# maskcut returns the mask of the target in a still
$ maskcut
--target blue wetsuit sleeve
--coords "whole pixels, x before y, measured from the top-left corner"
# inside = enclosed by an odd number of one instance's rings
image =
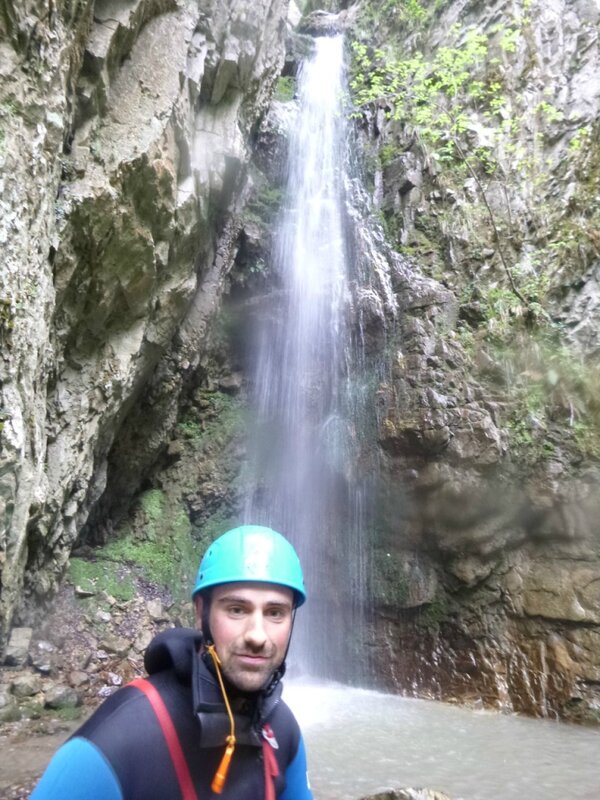
[[[59,748],[30,797],[30,800],[89,800],[123,800],[121,789],[115,774],[109,763],[99,750],[90,741],[76,736]]]
[[[302,737],[300,737],[298,748],[294,758],[285,771],[286,787],[283,793],[279,796],[279,800],[313,800],[313,796],[309,784],[307,768],[305,747]]]

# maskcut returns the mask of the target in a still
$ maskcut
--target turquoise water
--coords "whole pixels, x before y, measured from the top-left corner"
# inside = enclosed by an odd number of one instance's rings
[[[404,787],[429,787],[445,792],[454,800],[598,800],[600,796],[600,731],[560,723],[486,711],[475,711],[431,701],[410,699],[337,685],[313,685],[291,684],[285,688],[284,697],[293,709],[303,729],[308,751],[310,777],[316,800],[354,800],[375,792]]]

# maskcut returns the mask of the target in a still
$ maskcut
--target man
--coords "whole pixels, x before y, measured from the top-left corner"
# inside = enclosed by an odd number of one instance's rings
[[[56,754],[31,797],[35,800],[200,800],[220,796],[225,800],[311,800],[304,747],[299,727],[289,708],[281,700],[281,683],[295,612],[306,598],[301,567],[295,550],[282,535],[262,526],[243,526],[227,532],[210,545],[201,562],[193,592],[198,630],[173,629],[160,633],[147,649],[144,662],[150,678],[133,682],[110,697]]]

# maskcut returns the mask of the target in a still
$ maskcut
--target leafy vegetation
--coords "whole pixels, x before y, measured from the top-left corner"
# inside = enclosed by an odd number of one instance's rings
[[[283,76],[278,78],[275,91],[275,100],[282,102],[288,102],[294,99],[296,88],[296,83],[294,78],[290,76]]]
[[[556,455],[556,428],[562,428],[568,447],[590,457],[600,457],[600,414],[595,410],[596,366],[561,344],[565,334],[552,316],[553,301],[600,256],[600,197],[597,190],[600,171],[597,125],[569,123],[555,103],[555,86],[542,86],[533,78],[538,57],[532,23],[533,3],[528,0],[510,17],[484,32],[474,27],[452,26],[439,46],[427,49],[428,35],[411,35],[431,24],[442,4],[427,5],[427,13],[409,13],[408,3],[367,4],[366,23],[382,26],[376,37],[384,46],[371,46],[374,37],[364,21],[352,46],[351,85],[356,119],[372,119],[375,112],[388,120],[379,130],[375,168],[391,181],[416,162],[424,184],[414,190],[420,206],[409,224],[389,203],[380,211],[388,238],[406,255],[417,257],[421,268],[456,291],[460,301],[459,339],[475,361],[481,353],[488,377],[497,387],[512,447],[528,463]],[[380,35],[394,20],[404,33],[400,36]],[[568,198],[556,190],[561,181],[570,187]]]
[[[352,43],[353,56],[351,84],[357,117],[373,104],[383,109],[396,130],[402,130],[402,142],[414,140],[438,185],[462,194],[469,181],[478,196],[488,223],[478,223],[476,206],[469,205],[469,217],[462,220],[472,240],[474,229],[489,229],[488,245],[500,263],[509,289],[526,309],[533,302],[515,270],[523,271],[522,247],[525,239],[535,232],[535,248],[539,251],[529,266],[531,272],[549,271],[587,230],[592,239],[594,226],[589,219],[573,224],[558,205],[553,209],[548,201],[552,173],[543,148],[555,125],[562,120],[562,112],[552,103],[553,87],[521,89],[511,85],[507,63],[528,52],[533,62],[535,58],[530,43],[528,10],[485,34],[472,27],[453,26],[448,35],[448,43],[429,53],[412,50],[401,55],[392,43],[385,48],[373,48],[358,40]],[[590,131],[585,125],[573,132],[569,148],[573,158],[583,158]],[[379,158],[384,167],[402,151],[393,139],[382,145]],[[436,227],[443,232],[444,218],[459,215],[455,208],[452,212],[436,211]],[[511,206],[517,196],[526,207],[517,211]],[[414,227],[423,227],[427,222],[422,218]]]

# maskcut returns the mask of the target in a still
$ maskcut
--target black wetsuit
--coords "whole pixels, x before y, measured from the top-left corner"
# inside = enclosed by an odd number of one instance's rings
[[[178,779],[161,727],[149,701],[137,687],[126,686],[110,697],[56,754],[31,798],[37,800],[178,800],[181,796]],[[199,800],[216,797],[209,787],[225,750],[225,739],[229,731],[229,722],[216,678],[197,652],[202,639],[201,634],[190,629],[174,629],[158,634],[147,650],[144,660],[150,682],[158,690],[174,724]],[[221,798],[225,800],[265,800],[265,779],[262,728],[268,722],[269,736],[280,774],[273,779],[276,797],[282,800],[313,800],[307,781],[304,746],[298,725],[291,711],[281,699],[282,683],[275,681],[266,692],[248,696],[232,696],[236,727],[236,747]]]

